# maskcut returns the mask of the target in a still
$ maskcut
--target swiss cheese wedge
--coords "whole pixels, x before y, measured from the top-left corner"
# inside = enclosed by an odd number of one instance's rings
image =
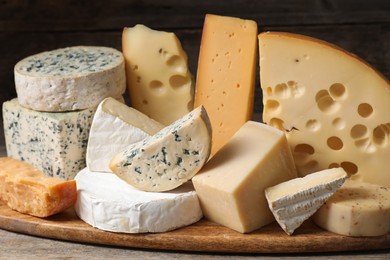
[[[300,177],[326,168],[342,167],[354,179],[390,187],[390,174],[387,163],[390,157],[390,84],[388,80],[366,63],[354,55],[331,44],[312,38],[296,34],[273,32],[268,32],[259,34],[260,62],[260,75],[264,106],[263,121],[282,130],[286,133]]]

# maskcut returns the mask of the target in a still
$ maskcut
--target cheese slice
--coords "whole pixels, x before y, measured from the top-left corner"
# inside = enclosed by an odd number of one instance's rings
[[[77,215],[85,222],[99,229],[115,232],[131,233],[164,232],[172,230],[195,223],[202,218],[202,213],[197,196],[191,183],[189,182],[174,190],[162,193],[141,191],[129,185],[112,173],[96,172],[91,172],[86,168],[78,173],[75,178],[77,182],[78,198],[75,208]]]
[[[270,32],[259,34],[260,62],[260,75],[264,106],[263,121],[285,131],[292,150],[296,165],[300,176],[327,168],[342,167],[354,179],[390,187],[390,176],[386,162],[390,157],[390,82],[362,60],[344,50],[325,42],[305,36],[287,33]]]
[[[247,233],[255,230],[274,221],[274,218],[268,206],[264,191],[266,188],[296,177],[296,171],[291,153],[284,133],[277,129],[258,122],[247,121],[236,133],[229,142],[218,151],[192,180],[200,201],[202,210],[205,217],[212,221],[242,233]]]
[[[103,99],[110,96],[115,97],[119,97],[125,92],[126,86],[126,80],[124,59],[121,52],[112,48],[97,46],[73,46],[40,53],[27,57],[17,63],[14,69],[16,91],[20,104],[24,107],[40,111],[54,112],[86,109],[97,106]]]
[[[122,179],[137,188],[146,191],[166,191],[171,190],[181,185],[191,179],[201,168],[209,158],[211,147],[211,126],[205,109],[200,106],[170,125],[164,128],[153,136],[146,138],[142,141],[129,146],[114,156],[110,163],[111,170]]]
[[[87,166],[90,171],[97,171],[110,172],[109,163],[113,156],[129,145],[140,141],[147,137],[156,133],[164,127],[163,125],[152,119],[151,119],[142,113],[112,98],[105,98],[99,105],[95,113],[92,123],[89,135],[86,153],[86,160]]]
[[[212,154],[216,153],[233,135],[246,121],[252,119],[253,111],[255,75],[257,55],[257,25],[255,21],[247,20],[231,17],[207,14],[204,23],[198,65],[196,85],[195,106],[203,105],[208,112],[213,129],[213,137]]]
[[[332,168],[313,173],[301,178],[296,178],[276,185],[268,188],[265,191],[265,195],[267,199],[269,207],[278,223],[287,234],[290,235],[306,220],[314,214],[341,186],[347,178],[347,173],[341,168]]]
[[[132,106],[143,113],[157,121],[165,125],[171,124],[178,119],[188,113],[193,109],[193,101],[194,89],[193,78],[189,70],[187,62],[187,56],[181,45],[179,40],[174,33],[153,30],[143,25],[137,25],[130,28],[124,28],[122,36],[122,47],[126,65],[127,85]]]
[[[9,207],[19,212],[39,217],[47,217],[58,213],[73,206],[76,202],[77,196],[76,182],[73,180],[67,181],[57,178],[47,176],[41,171],[29,164],[19,160],[8,157],[2,157],[0,160],[0,199],[6,202]]]
[[[367,183],[348,179],[343,185],[313,216],[313,221],[319,226],[331,232],[348,236],[380,236],[390,233],[390,188],[379,185]]]

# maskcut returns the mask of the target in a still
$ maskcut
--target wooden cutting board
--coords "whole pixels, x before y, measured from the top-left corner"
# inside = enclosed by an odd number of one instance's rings
[[[322,230],[309,221],[305,222],[292,236],[288,236],[276,223],[271,224],[249,234],[242,234],[203,219],[195,224],[171,232],[151,234],[130,234],[106,232],[92,227],[78,218],[73,209],[68,210],[64,212],[48,218],[42,219],[22,214],[12,210],[0,201],[0,228],[11,231],[21,233],[43,237],[70,241],[123,247],[168,250],[211,252],[242,253],[281,253],[326,252],[383,249],[390,249],[390,233],[384,236],[374,237],[357,238],[342,236]]]

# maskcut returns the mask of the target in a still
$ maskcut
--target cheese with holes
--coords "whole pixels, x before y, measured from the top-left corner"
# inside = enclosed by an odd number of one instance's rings
[[[152,136],[129,146],[114,156],[110,163],[110,169],[122,179],[138,189],[146,191],[166,191],[171,190],[181,185],[191,179],[202,167],[209,158],[211,147],[211,131],[212,131],[206,110],[200,106]]]
[[[40,53],[27,57],[16,64],[14,68],[15,84],[18,99],[21,105],[28,108],[40,111],[63,111],[87,109],[91,107],[96,107],[105,97],[119,97],[125,92],[126,86],[126,80],[124,60],[122,53],[112,48],[91,46],[73,46]]]
[[[95,113],[92,123],[89,135],[86,153],[86,160],[87,166],[90,171],[97,171],[110,172],[109,163],[113,156],[121,151],[127,146],[140,141],[147,137],[156,133],[164,127],[163,125],[152,119],[151,119],[142,113],[112,98],[105,98],[99,105]]]
[[[61,179],[48,176],[28,163],[8,157],[2,157],[0,160],[0,200],[3,200],[12,209],[22,213],[40,217],[47,217],[56,214],[75,205],[77,198],[77,192],[75,180],[65,181]]]
[[[141,191],[135,188],[123,181],[115,175],[111,173],[99,172],[90,172],[86,167],[76,175],[75,180],[77,181],[78,199],[75,208],[77,215],[85,222],[97,228],[107,231],[129,233],[164,232],[172,230],[195,223],[202,218],[202,213],[197,196],[190,181],[180,187],[171,191],[162,193]]]
[[[187,62],[187,56],[181,45],[179,40],[174,33],[153,30],[143,25],[137,25],[130,28],[124,28],[122,36],[122,47],[126,65],[127,85],[132,106],[153,119],[165,125],[170,124],[191,111],[193,108],[193,103],[194,87],[193,78],[189,70]]]
[[[69,180],[74,178],[75,174],[86,166],[85,156],[90,128],[96,108],[89,108],[84,110],[56,113],[44,112],[40,112],[22,107],[16,98],[3,103],[3,122],[7,155],[16,159],[25,161],[42,171],[47,175]]]
[[[297,176],[290,149],[284,133],[277,129],[258,122],[247,121],[236,133],[229,142],[218,151],[192,180],[200,201],[204,216],[210,220],[242,233],[248,233],[270,223],[275,220],[268,206],[264,191],[269,187],[291,179]]]
[[[203,105],[208,112],[213,128],[213,137],[212,154],[216,153],[233,135],[246,121],[252,119],[253,111],[255,75],[257,55],[257,25],[255,21],[247,20],[231,17],[207,14],[204,23],[202,38],[201,42],[196,83],[195,106]]]
[[[347,180],[344,184],[313,216],[313,221],[319,226],[331,232],[348,236],[378,236],[390,233],[390,188],[374,184],[366,183],[354,180]]]
[[[269,187],[265,191],[265,195],[267,199],[269,207],[279,224],[288,235],[292,235],[295,230],[306,220],[312,216],[342,185],[347,178],[347,173],[341,168],[332,168],[313,173],[301,178],[297,178]]]
[[[390,187],[390,176],[387,165],[390,155],[390,82],[362,60],[344,50],[325,42],[305,36],[287,33],[267,32],[259,35],[260,60],[260,75],[264,106],[263,121],[285,131],[292,150],[296,165],[300,176],[327,168],[342,167],[354,179]]]

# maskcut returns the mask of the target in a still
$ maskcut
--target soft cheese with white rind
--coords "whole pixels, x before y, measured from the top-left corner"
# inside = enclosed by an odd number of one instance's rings
[[[285,131],[292,150],[299,175],[303,176],[309,173],[329,168],[342,167],[354,179],[390,187],[390,176],[387,165],[390,155],[390,82],[366,63],[354,55],[331,44],[305,36],[287,33],[273,32],[259,34],[260,61],[260,75],[264,106],[263,121]]]
[[[112,173],[96,172],[91,172],[86,168],[78,173],[75,178],[77,183],[78,197],[75,207],[75,211],[80,218],[87,223],[99,229],[115,232],[131,233],[164,232],[172,230],[195,223],[202,218],[202,213],[197,196],[191,183],[189,182],[174,190],[162,193],[155,193],[141,191],[133,187],[122,180]]]
[[[86,160],[87,166],[90,171],[97,171],[110,172],[109,163],[113,156],[117,153],[121,151],[127,146],[140,141],[147,137],[156,133],[164,127],[163,125],[152,119],[151,119],[142,113],[110,97],[103,100],[99,105],[94,116],[90,130],[86,155]]]
[[[211,147],[211,125],[205,109],[200,106],[154,135],[128,147],[114,156],[110,163],[110,168],[114,173],[127,182],[137,188],[146,191],[164,191],[171,190],[190,180],[201,168],[209,158]]]
[[[28,162],[48,175],[68,180],[73,179],[77,172],[84,168],[86,164],[85,157],[89,132],[95,111],[97,107],[82,110],[58,113],[40,112],[22,107],[19,103],[17,98],[3,103],[3,118],[5,139],[7,154],[10,157]]]
[[[115,49],[106,47],[92,46],[75,46],[39,53],[25,58],[17,63],[14,68],[15,82],[16,91],[20,104],[24,107],[40,111],[65,111],[87,109],[91,107],[96,107],[105,97],[118,97],[125,93],[126,85],[126,80],[124,60],[122,53]]]
[[[301,178],[296,178],[265,189],[265,193],[269,207],[278,223],[287,234],[290,235],[306,220],[312,216],[337,190],[344,182],[347,178],[347,173],[341,168],[332,168],[313,173]]]

